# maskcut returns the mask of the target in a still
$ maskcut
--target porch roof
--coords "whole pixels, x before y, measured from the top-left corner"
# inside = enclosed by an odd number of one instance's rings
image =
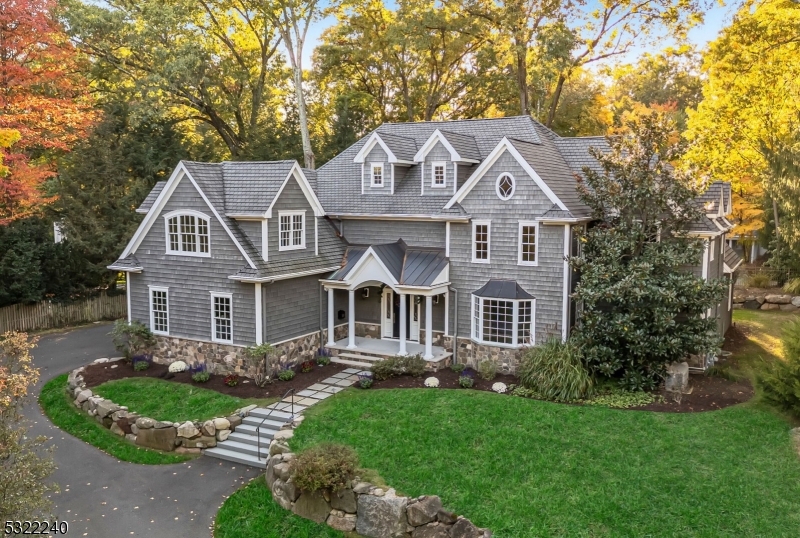
[[[445,254],[444,249],[417,247],[410,247],[402,240],[393,243],[364,246],[351,246],[347,248],[343,258],[342,267],[329,277],[328,281],[346,281],[367,261],[362,258],[371,254],[382,264],[385,269],[394,279],[398,285],[425,287],[434,285],[442,273],[449,266],[449,261]]]

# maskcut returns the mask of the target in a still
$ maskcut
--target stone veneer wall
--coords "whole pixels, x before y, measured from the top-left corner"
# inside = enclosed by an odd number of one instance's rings
[[[96,419],[96,421],[116,434],[139,446],[185,454],[199,454],[203,448],[215,447],[218,441],[224,441],[242,420],[257,405],[251,405],[235,411],[230,417],[219,417],[202,422],[185,421],[181,423],[175,422],[161,421],[129,412],[127,406],[121,406],[110,400],[94,395],[92,391],[87,389],[82,374],[84,366],[70,372],[66,389],[68,393],[74,400],[74,405]],[[98,359],[91,364],[113,362],[108,359]]]
[[[517,349],[494,346],[475,342],[468,338],[463,338],[459,337],[457,340],[456,357],[456,362],[477,369],[479,363],[485,359],[489,359],[496,363],[497,367],[499,373],[508,374],[513,374],[517,371],[524,349]],[[450,336],[446,336],[442,338],[445,349],[452,349],[454,337]]]
[[[335,529],[369,538],[492,538],[491,530],[478,528],[468,519],[445,510],[438,496],[405,497],[397,495],[393,488],[380,488],[356,478],[345,488],[336,492],[323,491],[311,492],[299,490],[291,480],[290,463],[295,457],[288,445],[288,441],[293,435],[292,430],[301,424],[302,416],[295,422],[285,425],[283,430],[277,432],[271,443],[265,477],[266,483],[276,503],[299,516],[321,524],[325,523]]]

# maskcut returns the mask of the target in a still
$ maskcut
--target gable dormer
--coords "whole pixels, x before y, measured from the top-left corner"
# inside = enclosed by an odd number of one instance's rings
[[[382,133],[374,132],[354,158],[353,162],[361,164],[362,172],[361,176],[362,194],[393,194],[397,184],[405,175],[406,169],[414,164],[413,157],[417,149],[415,140],[404,137]]]
[[[459,165],[464,169],[480,162],[480,155],[475,139],[468,135],[436,129],[427,140],[416,154],[413,160],[420,165],[421,187],[421,193],[431,195],[448,194],[453,195],[459,187],[458,177],[464,176],[459,173]]]

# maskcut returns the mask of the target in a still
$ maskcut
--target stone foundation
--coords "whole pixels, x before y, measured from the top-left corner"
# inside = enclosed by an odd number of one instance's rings
[[[777,310],[794,312],[800,310],[800,296],[795,296],[783,294],[769,294],[745,295],[737,290],[734,294],[732,302],[735,309],[740,308],[758,310]]]
[[[455,356],[456,362],[477,369],[479,363],[485,359],[489,359],[496,363],[498,373],[507,374],[512,374],[516,373],[520,360],[525,349],[514,349],[488,345],[474,342],[469,338],[459,338],[457,340],[457,344]],[[449,350],[452,349],[453,341],[453,336],[443,336],[442,339],[443,344],[436,344],[441,345]]]

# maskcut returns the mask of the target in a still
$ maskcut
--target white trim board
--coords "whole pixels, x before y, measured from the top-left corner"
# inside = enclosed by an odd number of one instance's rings
[[[479,161],[471,159],[462,158],[447,139],[445,135],[437,128],[426,141],[418,152],[414,155],[414,161],[418,163],[424,161],[427,155],[439,141],[448,151],[452,161],[457,161],[477,164]]]
[[[365,144],[356,155],[353,160],[354,163],[364,163],[368,154],[372,151],[376,144],[381,146],[387,156],[388,163],[393,163],[411,165],[415,164],[414,162],[406,161],[398,159],[385,142],[381,138],[377,132],[373,132]]]
[[[291,178],[294,177],[298,183],[306,198],[313,210],[315,216],[324,216],[325,213],[323,208],[312,189],[309,182],[298,163],[296,161],[278,191],[274,197],[263,217],[266,218],[272,218],[272,210],[281,194]]]

